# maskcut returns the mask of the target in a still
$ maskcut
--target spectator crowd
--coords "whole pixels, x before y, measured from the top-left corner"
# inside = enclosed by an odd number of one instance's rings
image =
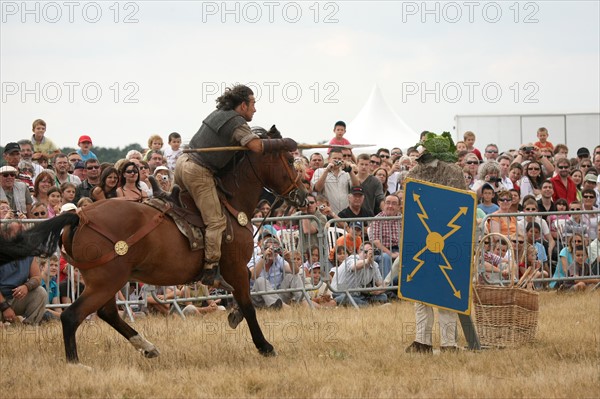
[[[386,302],[396,295],[385,287],[397,284],[402,224],[403,180],[416,163],[423,149],[417,143],[404,151],[400,148],[380,148],[374,153],[355,153],[345,136],[346,124],[340,121],[335,123],[329,149],[325,152],[315,152],[306,157],[297,150],[295,166],[310,194],[306,207],[298,208],[285,204],[275,210],[270,207],[274,199],[267,191],[254,211],[255,250],[248,266],[256,306],[280,309],[295,303],[323,307],[351,304],[363,305]],[[477,149],[475,132],[464,132],[463,140],[456,143],[457,164],[462,168],[466,185],[478,198],[477,216],[479,237],[487,233],[499,233],[507,239],[485,238],[480,278],[489,283],[523,273],[530,266],[536,269],[536,278],[598,276],[598,213],[593,213],[600,205],[600,144],[591,149],[583,147],[574,152],[563,144],[551,144],[548,129],[539,128],[535,138],[516,149],[502,149],[491,143]],[[161,135],[150,135],[147,150],[140,152],[133,150],[113,164],[96,158],[90,135],[82,135],[77,139],[78,150],[64,154],[46,134],[46,122],[38,118],[32,125],[32,135],[17,142],[3,143],[3,165],[0,169],[0,214],[2,234],[13,234],[31,219],[47,219],[106,199],[142,202],[154,195],[148,176],[154,176],[163,191],[171,191],[176,161],[183,149],[181,134],[168,134],[166,146]],[[0,269],[0,309],[3,321],[14,322],[19,315],[32,324],[59,316],[60,308],[44,309],[46,304],[69,303],[86,284],[61,256],[44,259],[31,257]],[[325,250],[319,247],[318,232],[331,219],[351,219],[346,223],[337,222]],[[551,288],[582,290],[600,281],[592,279],[551,282]],[[223,309],[219,301],[208,301],[202,305],[187,307],[187,315]],[[161,293],[163,299],[188,294],[192,291],[207,292],[207,288],[181,287]],[[265,218],[279,218],[288,216],[311,217],[264,223]],[[150,302],[148,309],[168,314],[168,308]],[[368,292],[347,291],[371,286]],[[274,289],[296,291],[272,293]],[[356,218],[374,218],[357,222]]]

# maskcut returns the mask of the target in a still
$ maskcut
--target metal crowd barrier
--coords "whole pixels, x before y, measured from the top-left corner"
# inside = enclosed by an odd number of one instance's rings
[[[554,231],[557,239],[553,238],[555,244],[552,251],[548,252],[549,244],[543,236],[544,232],[540,230],[540,236],[533,237],[534,241],[540,243],[546,251],[548,277],[535,278],[531,280],[537,287],[544,286],[548,283],[556,283],[557,287],[564,282],[578,280],[589,280],[600,279],[600,273],[592,275],[578,277],[556,276],[558,267],[562,267],[560,253],[565,247],[569,248],[569,241],[573,235],[581,234],[584,240],[582,244],[585,249],[587,259],[592,245],[596,253],[600,252],[600,243],[598,239],[598,222],[600,218],[600,210],[542,212],[528,212],[497,214],[490,214],[485,216],[480,225],[488,232],[496,232],[490,230],[492,219],[504,219],[507,227],[512,233],[501,232],[509,241],[511,235],[518,234],[516,242],[511,240],[514,246],[517,264],[522,263],[525,268],[532,266],[525,255],[524,262],[519,262],[523,257],[523,251],[527,251],[527,246],[532,246],[528,241],[526,229],[528,222],[524,219],[527,215],[534,217],[534,221],[539,224],[542,220],[541,226],[546,223],[551,236]],[[500,274],[494,272],[492,284],[506,285],[510,282]],[[572,215],[581,215],[582,223],[567,223]],[[484,269],[484,260],[482,256],[477,267],[478,273],[482,273]],[[550,225],[545,219],[552,216],[556,216]],[[588,259],[590,265],[598,259]],[[492,238],[496,244],[500,241]],[[512,226],[516,223],[522,227]],[[555,288],[554,284],[551,288]]]
[[[301,292],[302,301],[306,301],[309,306],[313,306],[309,293],[321,289],[324,285],[334,296],[345,294],[351,305],[357,307],[352,294],[379,291],[397,291],[398,285],[392,283],[382,287],[370,286],[362,286],[358,288],[337,289],[336,273],[331,277],[333,267],[340,262],[335,249],[335,240],[346,233],[345,227],[347,223],[360,222],[367,225],[373,221],[392,220],[399,220],[399,237],[402,231],[402,216],[342,219],[332,219],[323,224],[313,215],[297,215],[295,216],[252,219],[253,225],[277,225],[275,236],[285,251],[301,251],[303,262],[298,274],[303,284],[298,288],[274,289],[266,291],[251,292],[251,296]],[[118,299],[116,304],[124,309],[124,313],[130,321],[134,321],[136,309],[148,307],[148,294],[158,304],[169,305],[169,311],[185,318],[180,304],[220,299],[233,300],[231,294],[223,293],[189,296],[178,296],[175,288],[173,298],[165,299],[159,298],[157,292],[160,288],[148,285],[142,290],[139,283],[135,283],[133,289],[139,294],[130,298],[130,283],[123,288],[124,299]],[[550,274],[547,278],[532,279],[535,284],[600,278],[598,275],[582,277],[552,277],[557,266],[552,254],[548,254]],[[306,266],[310,266],[310,246],[311,241],[315,241],[319,251],[320,281],[314,285],[310,273]],[[579,214],[595,218],[596,224],[600,218],[600,210],[592,211],[532,212],[527,215],[546,217],[552,215],[560,216]],[[509,214],[487,215],[482,221],[480,227],[489,226],[490,218],[507,218],[509,229],[515,218],[524,218],[524,213],[511,213]],[[304,232],[301,222],[304,218],[318,223],[317,233]],[[4,228],[7,223],[35,224],[44,220],[0,220],[0,228]],[[392,280],[391,271],[381,271],[382,263],[378,262],[383,279]],[[556,247],[563,248],[567,243],[562,235],[556,241]],[[368,229],[363,228],[360,234],[362,242],[368,241]],[[46,308],[66,308],[71,304],[48,304]],[[517,245],[515,257],[520,258],[523,249]],[[344,240],[344,246],[347,253],[353,253],[355,248],[349,248]],[[500,275],[499,284],[506,284],[509,282]],[[68,281],[72,286],[79,287],[78,282]],[[80,295],[77,291],[67,289],[75,296]],[[596,253],[600,249],[600,245],[596,239]],[[483,262],[479,262],[478,271],[482,270]],[[333,251],[333,262],[330,261],[330,251]],[[308,263],[304,262],[308,256]],[[161,288],[166,291],[167,287]]]

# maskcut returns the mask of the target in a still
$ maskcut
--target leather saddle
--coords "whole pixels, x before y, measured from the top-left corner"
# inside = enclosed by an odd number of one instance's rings
[[[152,175],[149,178],[154,193],[153,198],[148,199],[143,203],[168,215],[174,222],[182,234],[187,237],[190,243],[190,248],[192,251],[199,250],[204,248],[204,234],[206,226],[200,212],[196,206],[194,200],[189,192],[180,190],[182,189],[174,183],[171,193],[167,193],[161,189]],[[221,203],[223,212],[227,220],[227,225],[224,234],[224,238],[226,242],[231,242],[234,238],[232,222],[232,210],[236,213],[231,207],[221,190],[219,190],[219,196]]]

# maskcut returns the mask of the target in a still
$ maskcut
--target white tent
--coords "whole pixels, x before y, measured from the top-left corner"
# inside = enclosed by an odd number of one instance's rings
[[[384,98],[379,87],[375,84],[367,101],[358,114],[347,126],[347,132],[344,137],[348,139],[352,144],[375,144],[374,148],[366,148],[367,152],[373,151],[381,147],[390,149],[394,147],[399,147],[405,150],[409,147],[413,146],[419,141],[419,135],[402,120],[390,107]],[[357,153],[358,149],[353,152]]]

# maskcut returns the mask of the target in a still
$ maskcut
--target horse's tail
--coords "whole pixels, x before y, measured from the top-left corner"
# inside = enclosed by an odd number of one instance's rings
[[[60,243],[62,230],[66,226],[75,227],[79,222],[79,216],[74,213],[68,212],[55,217],[39,224],[30,229],[20,233],[11,238],[3,237],[0,233],[0,265],[16,260],[31,256],[49,255],[55,253]]]

